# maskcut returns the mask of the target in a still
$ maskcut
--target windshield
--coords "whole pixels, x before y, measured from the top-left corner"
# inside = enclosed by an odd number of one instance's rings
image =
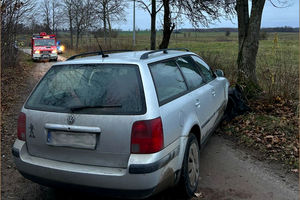
[[[34,46],[55,46],[55,39],[35,39],[34,42]]]
[[[135,65],[109,64],[96,64],[92,65],[65,65],[53,66],[47,73],[36,88],[24,107],[36,110],[41,110],[57,112],[71,112],[91,114],[141,114],[145,113],[144,93],[143,92],[138,67]]]

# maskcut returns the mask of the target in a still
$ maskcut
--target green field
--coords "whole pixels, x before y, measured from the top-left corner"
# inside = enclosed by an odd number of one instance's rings
[[[264,40],[260,40],[260,45],[257,60],[257,73],[260,84],[268,97],[272,98],[276,96],[283,96],[292,99],[298,99],[299,67],[299,33],[267,33],[267,36]],[[229,36],[225,36],[225,32],[183,32],[172,35],[169,48],[182,47],[187,48],[203,57],[206,62],[215,69],[219,68],[224,70],[226,77],[228,77],[231,83],[234,84],[237,70],[236,63],[238,48],[237,32],[231,32]],[[150,33],[145,31],[136,32],[136,47],[132,46],[132,32],[119,32],[116,38],[112,38],[110,47],[108,39],[106,45],[103,38],[97,38],[103,49],[130,49],[141,50],[150,49]],[[63,56],[68,57],[77,53],[99,50],[97,42],[93,36],[89,35],[83,35],[79,41],[79,49],[70,50],[70,41],[68,33],[59,33],[57,38],[65,45],[67,50]],[[30,43],[30,36],[21,35],[18,39],[24,41],[25,45]],[[157,32],[157,47],[162,39],[162,32]],[[74,36],[74,47],[76,40]]]

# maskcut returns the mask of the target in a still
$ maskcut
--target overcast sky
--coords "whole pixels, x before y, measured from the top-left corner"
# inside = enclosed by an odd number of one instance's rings
[[[273,7],[269,1],[267,0],[264,10],[262,20],[262,27],[280,27],[284,26],[299,27],[299,0],[290,0],[292,5],[286,8],[277,8]],[[136,9],[136,29],[150,29],[150,16],[148,13],[137,6]],[[123,30],[132,30],[133,26],[133,2],[128,7],[126,17],[126,22],[120,24],[116,24],[114,28],[119,28]],[[221,19],[220,22],[216,22],[210,25],[210,28],[225,27],[237,27],[237,20],[236,18],[231,21],[229,20]],[[176,28],[192,28],[191,24],[186,20],[187,21]],[[157,28],[160,29],[161,27],[162,16],[158,16]],[[202,28],[204,27],[199,27]]]

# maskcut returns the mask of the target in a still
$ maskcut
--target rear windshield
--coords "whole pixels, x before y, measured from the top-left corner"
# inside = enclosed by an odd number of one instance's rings
[[[34,42],[34,46],[55,46],[55,40],[53,39],[35,39]]]
[[[53,66],[46,74],[28,100],[24,108],[56,112],[72,112],[90,114],[145,114],[145,104],[143,91],[138,66],[134,65],[110,64],[95,64],[93,65],[67,65]]]

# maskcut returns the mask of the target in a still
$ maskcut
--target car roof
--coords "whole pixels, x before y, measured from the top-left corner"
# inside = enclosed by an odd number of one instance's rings
[[[141,63],[147,63],[145,64],[151,63],[170,58],[184,55],[188,55],[192,54],[195,55],[194,53],[190,52],[174,50],[168,50],[166,54],[162,51],[156,52],[148,55],[148,58],[144,59],[140,59],[143,54],[151,52],[152,51],[132,51],[128,52],[116,53],[106,54],[109,56],[104,58],[103,59],[102,55],[92,56],[75,59],[64,61],[66,62],[60,62],[54,65],[76,64],[88,64],[109,63],[123,63],[125,64],[132,63],[136,64]]]

